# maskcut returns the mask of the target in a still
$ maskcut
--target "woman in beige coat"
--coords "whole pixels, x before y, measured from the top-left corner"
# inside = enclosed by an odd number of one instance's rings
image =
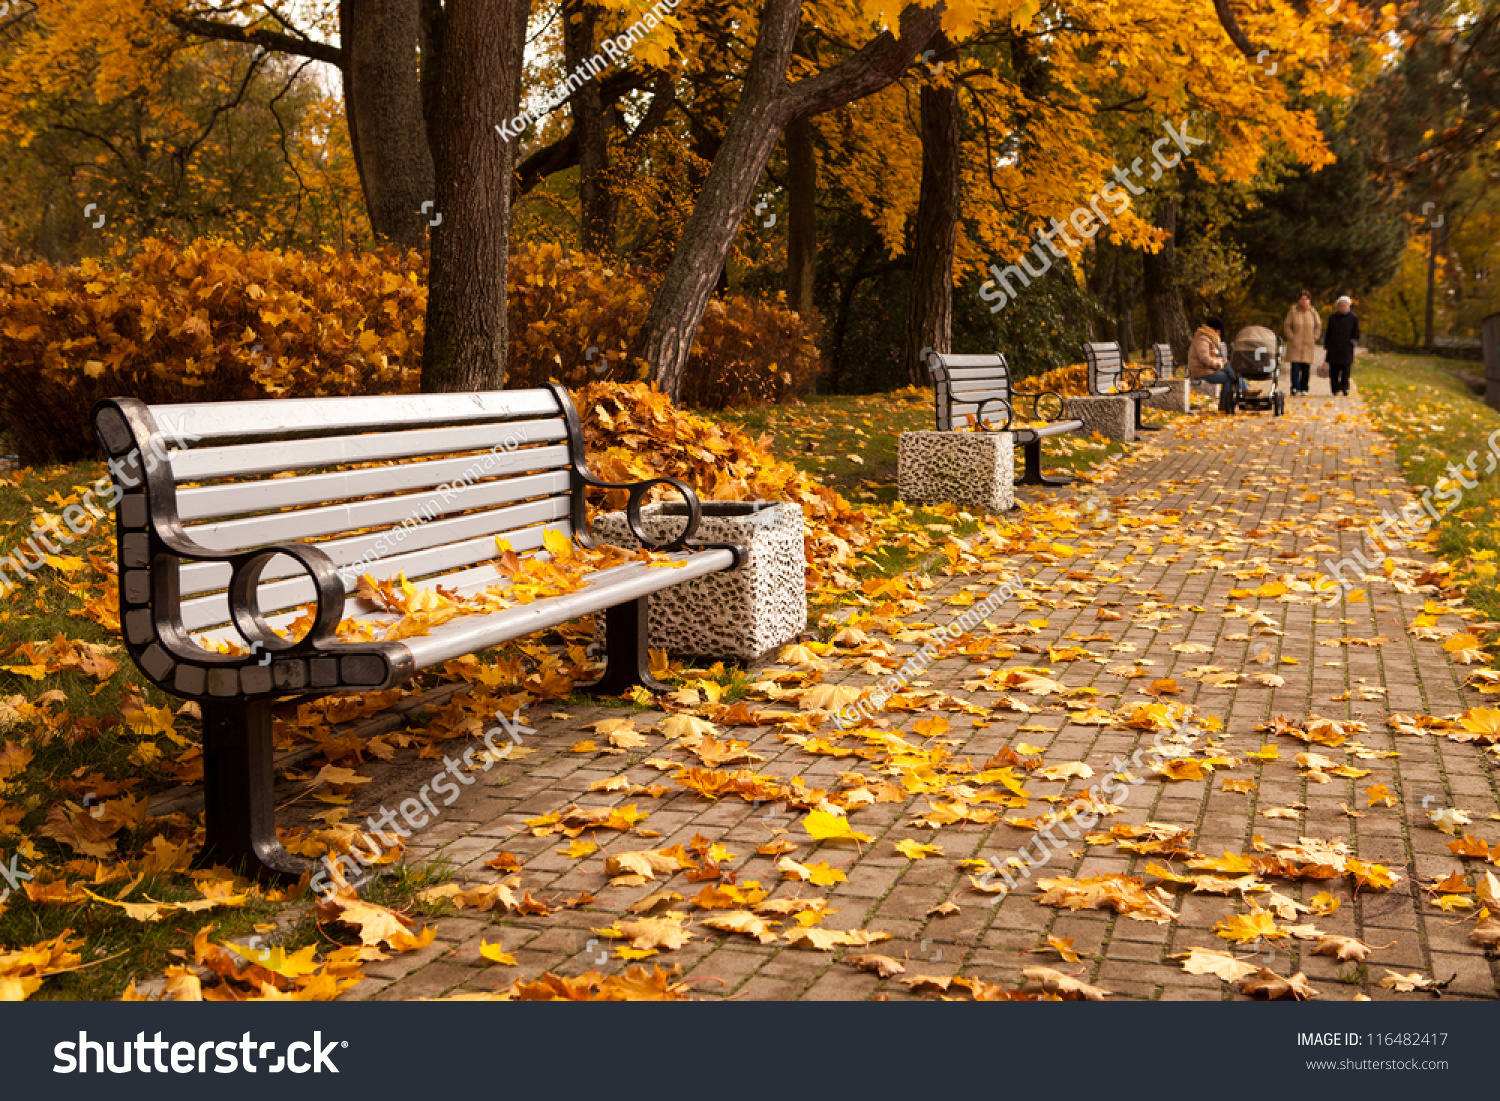
[[[1289,310],[1284,323],[1284,335],[1286,339],[1285,359],[1291,363],[1291,379],[1290,390],[1292,394],[1307,394],[1310,380],[1311,367],[1322,328],[1320,317],[1312,307],[1310,293],[1302,290],[1294,307]]]

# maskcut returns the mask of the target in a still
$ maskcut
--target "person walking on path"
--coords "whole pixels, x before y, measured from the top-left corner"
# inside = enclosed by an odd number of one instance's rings
[[[1329,372],[1331,390],[1336,395],[1348,396],[1350,376],[1355,349],[1360,339],[1359,320],[1352,310],[1352,300],[1345,295],[1337,300],[1335,313],[1331,316],[1325,332],[1323,341]]]
[[[1312,365],[1315,359],[1318,339],[1322,334],[1322,324],[1319,314],[1312,308],[1310,292],[1303,290],[1285,318],[1283,332],[1286,341],[1285,357],[1291,364],[1290,393],[1308,395]]]
[[[1224,328],[1223,322],[1217,319],[1209,319],[1195,332],[1189,348],[1188,365],[1190,378],[1196,381],[1219,384],[1219,404],[1221,412],[1229,413],[1233,412],[1231,387],[1239,384],[1238,376],[1219,354]]]

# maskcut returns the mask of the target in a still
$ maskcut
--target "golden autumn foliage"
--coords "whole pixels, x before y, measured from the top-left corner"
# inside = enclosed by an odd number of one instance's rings
[[[123,393],[154,403],[411,392],[418,390],[426,304],[423,264],[417,253],[266,250],[205,238],[182,246],[170,238],[152,239],[128,256],[119,248],[105,261],[90,259],[60,269],[46,263],[0,266],[0,347],[10,383],[0,401],[0,417],[24,463],[81,457],[95,450],[88,418],[94,401]],[[556,245],[521,245],[509,264],[511,342],[507,386],[527,388],[553,378],[573,387],[604,378],[626,380],[637,376],[622,354],[644,322],[650,296],[638,273],[612,270]],[[691,398],[710,408],[785,398],[807,388],[817,365],[816,352],[796,315],[777,306],[733,298],[712,304],[695,345]]]

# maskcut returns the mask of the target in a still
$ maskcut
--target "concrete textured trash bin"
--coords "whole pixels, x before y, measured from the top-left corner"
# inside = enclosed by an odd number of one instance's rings
[[[1134,398],[1122,395],[1104,395],[1067,398],[1065,402],[1065,417],[1083,421],[1082,431],[1085,435],[1098,434],[1107,439],[1123,442],[1132,442],[1136,438]]]
[[[803,633],[807,622],[806,567],[803,512],[799,505],[781,502],[703,501],[701,523],[692,541],[706,543],[736,543],[748,549],[746,559],[738,568],[700,578],[652,595],[649,605],[649,646],[675,655],[752,662]],[[651,539],[669,540],[681,531],[686,519],[686,506],[676,500],[642,508],[642,526]],[[591,524],[598,540],[634,550],[638,547],[622,511],[598,515]],[[602,635],[604,617],[595,617]]]
[[[1190,379],[1185,378],[1159,379],[1155,385],[1164,385],[1170,387],[1167,393],[1144,398],[1144,407],[1164,411],[1186,413],[1190,411],[1191,391]]]
[[[901,501],[915,505],[955,504],[987,512],[1003,512],[1013,508],[1014,455],[1015,437],[1011,432],[921,430],[900,433],[898,456],[898,491]]]

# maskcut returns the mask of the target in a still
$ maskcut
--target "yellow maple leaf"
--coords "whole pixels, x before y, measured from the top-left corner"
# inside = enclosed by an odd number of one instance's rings
[[[910,860],[918,860],[930,856],[942,854],[942,849],[934,844],[925,844],[912,839],[904,839],[894,843],[894,848]]]
[[[803,827],[810,836],[817,840],[852,840],[856,842],[868,842],[872,840],[871,836],[854,830],[847,819],[824,811],[816,810],[810,812],[803,820]]]
[[[502,944],[498,942],[491,944],[482,939],[480,950],[481,957],[494,963],[507,966],[516,966],[515,958],[503,950]]]
[[[1249,914],[1236,914],[1223,919],[1213,929],[1218,936],[1236,943],[1246,943],[1265,938],[1276,938],[1282,935],[1275,922],[1274,915],[1267,911],[1256,911]]]

